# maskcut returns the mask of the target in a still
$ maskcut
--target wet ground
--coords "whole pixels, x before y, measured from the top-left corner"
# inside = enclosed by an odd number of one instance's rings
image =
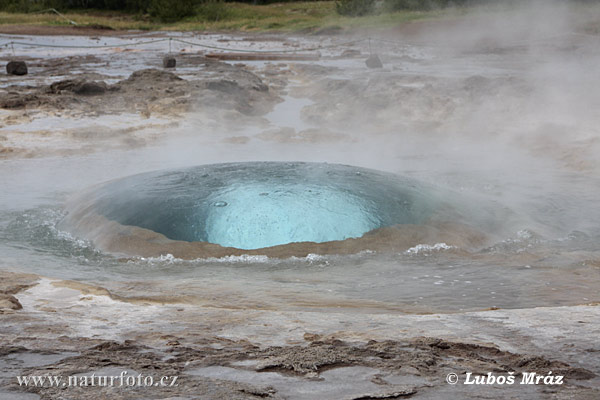
[[[268,35],[116,34],[109,36],[3,36],[4,41],[21,43],[3,47],[0,60],[23,59],[29,64],[29,75],[0,77],[0,241],[1,297],[0,398],[283,398],[300,399],[447,398],[598,398],[598,355],[600,266],[598,192],[598,127],[596,84],[597,39],[588,28],[595,15],[567,15],[557,29],[521,23],[528,18],[508,19],[509,30],[495,18],[480,17],[372,35],[316,36]],[[251,254],[224,253],[211,257],[181,257],[169,243],[155,254],[128,254],[110,250],[60,225],[75,195],[98,183],[146,171],[222,162],[295,160],[349,164],[396,173],[448,191],[461,200],[463,211],[449,223],[377,235],[359,252],[304,246],[294,256],[258,251]],[[19,388],[15,375],[117,375],[124,369],[135,375],[179,376],[179,387],[83,388]],[[205,55],[225,51],[198,47],[168,38],[235,50],[290,50],[322,46],[319,61],[277,60],[220,61]],[[565,375],[565,385],[447,385],[446,375],[455,372],[462,383],[467,373],[504,375],[531,372],[546,374]],[[384,68],[367,69],[364,59],[377,52]],[[175,69],[162,69],[162,57],[171,51],[178,63]],[[48,48],[39,44],[117,47]]]

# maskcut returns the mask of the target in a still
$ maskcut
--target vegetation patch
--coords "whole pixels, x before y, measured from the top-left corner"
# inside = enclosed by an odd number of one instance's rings
[[[395,25],[414,20],[454,16],[479,6],[483,8],[499,8],[517,0],[342,0],[332,1],[274,2],[270,0],[251,0],[247,2],[231,2],[223,0],[8,0],[0,0],[0,25],[26,25],[102,27],[106,29],[163,30],[185,31],[189,30],[294,31],[314,31],[333,26],[343,29],[361,27],[382,27]],[[587,2],[598,3],[598,0],[572,0],[580,3]]]

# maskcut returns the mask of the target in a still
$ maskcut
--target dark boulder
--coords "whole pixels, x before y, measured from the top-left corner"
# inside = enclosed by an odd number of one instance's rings
[[[23,61],[9,61],[6,66],[6,70],[9,75],[25,75],[28,73],[28,69],[26,63]]]
[[[170,56],[167,56],[163,58],[163,67],[166,68],[175,68],[176,66],[176,60],[174,57]]]
[[[383,65],[380,59],[377,54],[372,54],[366,59],[365,63],[368,68],[381,68],[384,66]]]

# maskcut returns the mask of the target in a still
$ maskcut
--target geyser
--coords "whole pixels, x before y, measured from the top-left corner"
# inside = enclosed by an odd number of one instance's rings
[[[89,193],[92,204],[84,209],[125,226],[138,227],[153,231],[175,241],[205,242],[241,249],[256,249],[298,242],[328,242],[360,237],[375,229],[402,224],[420,224],[432,213],[435,198],[419,184],[411,180],[387,173],[349,166],[318,163],[282,162],[250,162],[208,165],[182,169],[153,172],[132,176],[102,185]]]

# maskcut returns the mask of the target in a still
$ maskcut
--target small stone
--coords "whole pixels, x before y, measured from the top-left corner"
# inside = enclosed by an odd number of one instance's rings
[[[6,66],[7,73],[11,75],[25,75],[28,73],[28,69],[26,63],[23,61],[10,61]]]
[[[163,58],[163,67],[166,68],[175,68],[176,66],[176,60],[174,57],[170,56],[167,56]]]
[[[0,293],[0,309],[18,310],[22,309],[22,306],[18,300],[13,296],[8,294]]]
[[[367,67],[370,68],[381,68],[384,66],[383,65],[380,59],[377,54],[373,54],[367,58],[365,62]]]

